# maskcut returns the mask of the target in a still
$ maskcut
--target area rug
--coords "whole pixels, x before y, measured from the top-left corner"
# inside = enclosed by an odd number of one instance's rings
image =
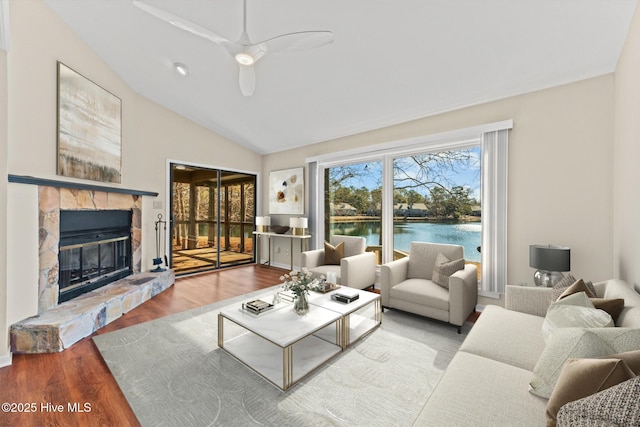
[[[411,426],[471,326],[466,323],[460,336],[452,326],[393,310],[384,310],[382,325],[372,333],[285,392],[279,389],[217,347],[217,313],[222,307],[272,292],[260,291],[94,337],[94,341],[139,421],[144,426]]]

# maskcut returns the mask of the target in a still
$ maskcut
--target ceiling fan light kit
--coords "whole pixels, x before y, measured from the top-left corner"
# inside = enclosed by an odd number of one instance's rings
[[[245,66],[253,65],[255,62],[255,58],[249,54],[248,54],[244,52],[240,52],[235,55],[235,58],[238,63]]]
[[[255,90],[255,74],[254,67],[256,62],[268,52],[280,52],[311,49],[323,46],[333,42],[333,33],[329,31],[306,31],[283,34],[254,44],[250,40],[246,29],[247,13],[246,0],[243,0],[243,29],[239,40],[235,42],[229,40],[203,27],[139,0],[134,0],[132,4],[145,12],[182,30],[222,46],[236,61],[239,65],[239,85],[243,96],[252,96]],[[184,66],[188,75],[188,68]],[[182,74],[175,64],[176,69]]]

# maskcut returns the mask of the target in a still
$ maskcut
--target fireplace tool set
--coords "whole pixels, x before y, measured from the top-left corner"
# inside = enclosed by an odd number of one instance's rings
[[[150,272],[161,272],[167,270],[161,266],[163,261],[160,255],[161,249],[162,248],[164,255],[164,263],[168,268],[168,262],[166,252],[166,221],[162,220],[162,214],[158,214],[158,219],[155,223],[156,239],[156,258],[153,259],[153,265],[157,267]],[[163,245],[161,244],[163,234],[165,237],[165,244]]]

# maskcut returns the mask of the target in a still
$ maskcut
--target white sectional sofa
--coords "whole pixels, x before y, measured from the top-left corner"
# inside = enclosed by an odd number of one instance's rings
[[[547,344],[543,338],[542,327],[547,309],[552,301],[552,288],[507,286],[505,308],[497,306],[487,306],[463,343],[416,420],[414,426],[546,426],[547,399],[529,393],[529,384],[534,374],[534,370]],[[605,328],[605,333],[627,331],[621,328],[640,329],[640,295],[625,282],[617,279],[594,284],[598,298],[624,298],[624,308],[617,320],[615,328]]]

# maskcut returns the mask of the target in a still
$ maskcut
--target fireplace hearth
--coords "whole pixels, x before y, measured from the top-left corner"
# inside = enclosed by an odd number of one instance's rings
[[[132,214],[131,210],[103,210],[99,211],[77,210],[60,210],[59,271],[59,293],[58,302],[64,302],[132,274],[131,225]]]

